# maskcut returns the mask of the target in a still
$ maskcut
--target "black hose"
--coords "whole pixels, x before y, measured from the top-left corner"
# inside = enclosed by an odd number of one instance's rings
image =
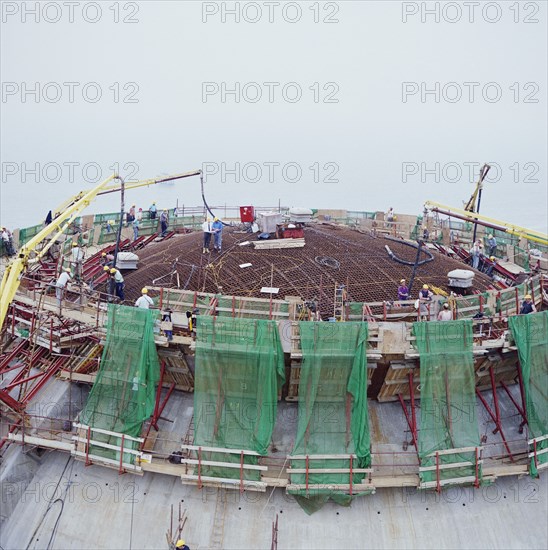
[[[205,197],[203,173],[200,173],[201,190],[201,194],[204,205],[211,216],[214,218],[216,217],[214,213],[212,211],[207,202]],[[225,221],[220,220],[223,225],[226,226],[230,226],[230,224],[223,222]]]
[[[384,237],[393,241],[410,247],[419,250],[418,256],[420,255],[420,251],[423,251],[428,257],[420,261],[417,260],[413,262],[401,259],[395,254],[391,250],[386,244],[385,247],[390,257],[395,261],[403,265],[416,266],[420,266],[430,262],[434,260],[434,257],[431,252],[425,249],[422,249],[422,243],[417,245],[389,237]]]

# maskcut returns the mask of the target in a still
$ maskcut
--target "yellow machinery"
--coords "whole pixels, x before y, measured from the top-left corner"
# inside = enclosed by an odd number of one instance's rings
[[[487,164],[484,164],[480,171],[480,175],[474,191],[472,195],[464,207],[464,210],[470,212],[479,212],[480,205],[481,201],[481,195],[483,187],[483,183],[491,167]],[[476,200],[477,202],[477,210],[476,207]]]
[[[424,206],[426,210],[436,212],[467,221],[475,223],[500,231],[515,235],[521,238],[525,238],[530,241],[536,242],[544,245],[548,245],[548,235],[544,233],[525,228],[520,226],[481,215],[477,213],[464,210],[452,207],[431,201],[427,201]]]
[[[122,187],[126,190],[198,175],[202,174],[201,170],[200,170],[134,182],[123,183],[117,175],[110,176],[91,190],[83,191],[61,204],[53,213],[54,220],[45,227],[35,236],[19,249],[17,257],[8,264],[2,278],[0,285],[0,328],[2,327],[10,304],[16,294],[22,275],[28,265],[38,262],[55,242],[70,226],[85,208],[98,196],[113,192],[120,191]],[[48,239],[49,243],[38,251],[39,246]],[[109,185],[115,179],[120,180],[118,183]]]

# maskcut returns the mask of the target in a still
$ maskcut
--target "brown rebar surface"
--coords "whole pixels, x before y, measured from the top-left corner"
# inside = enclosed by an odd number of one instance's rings
[[[178,235],[167,241],[150,244],[138,253],[140,258],[138,270],[125,273],[127,300],[133,300],[138,297],[143,286],[150,285],[201,291],[251,297],[268,297],[260,293],[261,287],[270,286],[272,265],[274,269],[273,286],[280,288],[279,299],[289,295],[299,296],[307,300],[320,298],[320,285],[322,289],[322,310],[332,307],[335,284],[348,284],[349,300],[372,302],[396,299],[399,280],[403,278],[410,279],[412,267],[400,264],[389,257],[384,245],[389,246],[398,257],[413,262],[416,255],[416,249],[380,237],[376,238],[347,228],[319,225],[305,228],[305,248],[256,250],[250,246],[239,246],[238,243],[255,240],[256,236],[225,228],[223,235],[223,249],[221,253],[213,252],[202,254],[202,233]],[[432,284],[447,291],[447,273],[454,269],[473,269],[459,261],[431,250],[435,260],[418,268],[413,289],[414,297],[424,283]],[[477,271],[474,283],[474,290],[485,291],[490,285],[490,278]],[[332,258],[340,264],[338,268],[317,264],[316,257]],[[243,263],[251,263],[252,267],[240,268]],[[427,257],[421,254],[421,260]]]

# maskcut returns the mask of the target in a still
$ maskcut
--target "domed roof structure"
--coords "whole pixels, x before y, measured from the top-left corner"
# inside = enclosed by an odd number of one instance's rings
[[[332,307],[335,285],[346,284],[349,299],[353,301],[373,302],[396,299],[400,278],[410,280],[413,266],[399,262],[388,253],[387,246],[396,258],[413,264],[418,250],[403,241],[378,237],[341,226],[318,224],[305,227],[305,247],[291,248],[260,250],[244,242],[257,240],[257,236],[226,227],[223,233],[223,248],[221,253],[214,251],[202,254],[202,232],[175,236],[159,243],[153,243],[138,252],[140,258],[138,271],[126,274],[126,293],[129,298],[137,298],[143,285],[159,286],[248,297],[268,297],[260,292],[262,287],[276,287],[280,289],[277,297],[298,296],[306,300],[318,299],[321,291],[320,309]],[[432,284],[449,292],[447,272],[463,267],[463,263],[430,249],[422,249],[413,287],[416,294],[423,284]],[[490,278],[476,270],[473,290],[485,291],[491,284]],[[239,267],[243,264],[252,264],[248,267]]]

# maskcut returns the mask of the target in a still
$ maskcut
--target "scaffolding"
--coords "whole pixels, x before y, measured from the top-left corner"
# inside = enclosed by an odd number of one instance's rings
[[[478,488],[482,479],[482,465],[479,429],[476,416],[475,379],[472,346],[472,321],[414,323],[413,330],[420,355],[421,410],[420,429],[418,435],[418,449],[420,461],[419,473],[421,481],[421,488],[434,488],[439,492],[444,485],[472,483]]]

